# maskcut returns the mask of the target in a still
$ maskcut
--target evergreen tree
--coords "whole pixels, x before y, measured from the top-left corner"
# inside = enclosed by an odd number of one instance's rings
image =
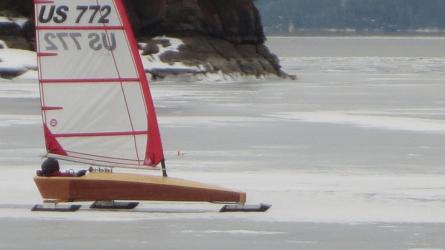
[[[264,25],[268,28],[277,31],[285,31],[289,23],[293,23],[297,28],[310,29],[345,29],[393,31],[401,31],[409,29],[421,29],[432,28],[445,29],[445,0],[257,0],[256,3],[262,14]]]

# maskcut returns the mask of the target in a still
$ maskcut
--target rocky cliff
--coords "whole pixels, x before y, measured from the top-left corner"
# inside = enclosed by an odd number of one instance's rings
[[[172,67],[168,70],[152,67],[149,71],[157,78],[162,78],[174,74],[199,74],[220,73],[236,76],[243,75],[259,77],[270,75],[282,77],[288,77],[281,70],[277,57],[270,53],[264,44],[265,38],[259,13],[251,0],[124,0],[131,21],[138,40],[143,41],[141,48],[145,57],[152,61],[156,59],[163,63],[171,65],[178,63],[187,66],[188,71],[178,70]],[[0,40],[4,40],[11,47],[32,48],[32,40],[33,34],[32,24],[28,23],[17,27],[0,25]],[[3,0],[0,4],[0,15],[31,17],[33,12],[32,0]],[[170,46],[167,38],[162,37],[176,38],[182,41],[180,45],[172,50],[165,49]]]
[[[181,34],[185,35],[194,34],[202,34],[222,39],[236,43],[262,44],[265,40],[259,13],[251,0],[127,0],[126,5],[135,29],[139,35],[146,36],[173,35]]]

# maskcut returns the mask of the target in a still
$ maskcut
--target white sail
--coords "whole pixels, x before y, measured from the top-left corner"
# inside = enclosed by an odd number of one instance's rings
[[[36,35],[42,114],[47,150],[49,154],[59,156],[64,159],[102,165],[116,165],[134,167],[153,166],[163,161],[163,153],[156,116],[147,81],[132,31],[121,0],[35,0]]]

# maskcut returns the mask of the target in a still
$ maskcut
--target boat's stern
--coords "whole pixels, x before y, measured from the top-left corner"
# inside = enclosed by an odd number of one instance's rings
[[[70,185],[71,179],[76,178],[82,178],[80,177],[49,177],[35,176],[34,181],[41,195],[44,200],[52,200],[60,202],[66,202],[70,201]]]

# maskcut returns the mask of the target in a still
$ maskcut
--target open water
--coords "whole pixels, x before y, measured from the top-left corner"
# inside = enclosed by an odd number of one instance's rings
[[[280,56],[284,70],[298,76],[297,81],[275,80],[262,80],[254,82],[157,82],[152,84],[170,175],[247,191],[249,203],[269,203],[274,206],[266,214],[218,214],[219,205],[193,204],[144,203],[133,212],[101,212],[82,210],[76,213],[33,213],[28,210],[41,200],[31,178],[41,162],[39,155],[44,153],[40,124],[37,83],[22,81],[0,81],[0,245],[0,249],[77,249],[81,248],[112,249],[403,249],[445,249],[445,66],[445,38],[399,37],[269,37],[268,46]],[[65,168],[78,167],[65,163]]]

